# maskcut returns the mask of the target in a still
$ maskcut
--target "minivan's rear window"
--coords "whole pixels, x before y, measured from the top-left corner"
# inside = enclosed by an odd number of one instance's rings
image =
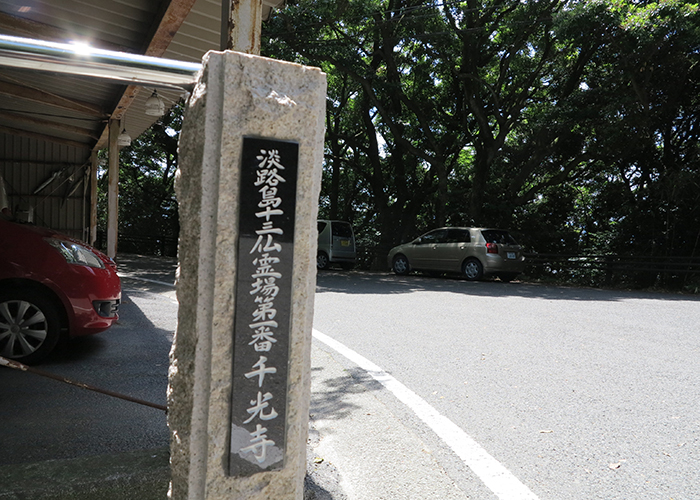
[[[483,230],[482,234],[486,242],[488,243],[507,244],[516,245],[517,243],[513,237],[507,231],[503,230]]]
[[[353,236],[351,225],[349,223],[345,223],[333,222],[332,225],[332,235],[337,237],[350,238]]]

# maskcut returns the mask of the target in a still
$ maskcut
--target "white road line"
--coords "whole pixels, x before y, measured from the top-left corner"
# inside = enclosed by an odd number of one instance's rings
[[[378,366],[341,343],[314,329],[313,336],[345,357],[366,371],[405,404],[449,446],[494,494],[501,500],[538,500],[537,496],[459,427],[441,414],[423,399]]]

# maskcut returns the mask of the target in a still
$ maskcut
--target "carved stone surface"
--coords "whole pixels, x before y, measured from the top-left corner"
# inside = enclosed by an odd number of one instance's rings
[[[233,52],[211,52],[205,56],[202,75],[189,101],[180,141],[180,170],[176,185],[181,217],[178,292],[179,309],[178,326],[171,356],[168,402],[171,437],[172,498],[260,500],[267,499],[300,500],[303,496],[310,382],[310,351],[316,266],[316,224],[323,152],[326,77],[319,69]],[[228,477],[231,424],[232,361],[240,194],[239,194],[243,137],[265,137],[299,144],[292,271],[285,460],[283,469],[263,472],[244,478]]]

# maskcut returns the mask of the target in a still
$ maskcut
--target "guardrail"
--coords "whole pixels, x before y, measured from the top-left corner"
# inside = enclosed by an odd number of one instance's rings
[[[526,253],[525,255],[530,265],[566,265],[571,268],[611,271],[622,271],[668,273],[696,274],[700,272],[700,258],[680,257],[652,257],[608,255],[547,254],[533,253]]]
[[[526,253],[527,265],[527,273],[536,276],[552,276],[563,280],[570,279],[577,281],[587,281],[598,284],[610,284],[618,282],[634,282],[640,285],[650,285],[656,283],[683,285],[688,282],[697,282],[700,274],[700,257],[693,257],[671,256],[667,257],[655,256],[626,256],[606,254],[600,255],[555,254]]]
[[[173,237],[157,236],[150,237],[146,236],[128,235],[119,235],[119,251],[127,253],[131,253],[162,256],[173,257],[177,256],[178,239]]]

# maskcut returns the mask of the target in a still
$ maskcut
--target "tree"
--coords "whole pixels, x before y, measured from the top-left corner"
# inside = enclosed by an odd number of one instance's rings
[[[374,264],[381,265],[390,246],[422,230],[449,222],[461,225],[490,222],[483,214],[484,194],[488,188],[494,162],[527,105],[544,91],[542,81],[551,64],[551,17],[562,2],[471,2],[451,4],[399,0],[378,1],[319,2],[301,1],[283,11],[267,29],[265,53],[289,57],[291,52],[297,61],[320,66],[330,74],[328,116],[329,190],[324,192],[328,197],[331,216],[337,213],[343,151],[362,183],[358,191],[368,191],[371,207],[360,219],[375,226],[380,235]],[[451,193],[450,177],[465,179],[466,185]],[[471,202],[465,210],[465,192]],[[464,154],[468,147],[474,154]]]
[[[266,53],[288,55],[290,50],[296,54],[295,60],[320,66],[329,73],[328,136],[329,190],[323,192],[328,198],[330,216],[338,215],[340,175],[343,168],[351,165],[356,184],[350,188],[359,194],[365,193],[370,206],[352,218],[377,228],[381,238],[376,251],[375,266],[382,265],[384,256],[392,245],[415,232],[419,225],[441,225],[445,223],[448,194],[448,178],[469,139],[461,103],[453,99],[456,82],[450,61],[436,57],[436,49],[429,36],[437,31],[441,37],[447,32],[438,2],[392,0],[385,2],[301,2],[284,10],[268,28]],[[420,212],[430,212],[430,221],[418,222]]]
[[[460,52],[455,62],[455,68],[469,113],[468,125],[473,132],[474,161],[469,209],[472,221],[478,224],[488,223],[484,213],[485,194],[491,177],[494,163],[501,153],[506,141],[522,118],[523,112],[537,100],[544,98],[546,83],[551,75],[554,50],[553,17],[566,2],[557,0],[530,2],[494,0],[484,1],[469,0],[465,2],[447,5],[444,11],[451,27],[458,39]],[[450,58],[451,51],[443,56]]]
[[[421,2],[396,0],[348,1],[340,2],[300,0],[286,9],[267,28],[265,54],[323,67],[329,76],[327,158],[321,207],[324,214],[350,219],[377,244],[373,249],[375,266],[381,265],[389,245],[441,224],[516,226],[528,235],[532,246],[580,252],[637,252],[669,255],[684,251],[695,253],[700,242],[697,208],[698,160],[698,4],[685,1],[590,0]]]
[[[579,81],[558,77],[553,80],[548,93],[548,100],[529,110],[504,149],[505,163],[522,165],[519,182],[510,184],[509,192],[534,201],[548,187],[559,183],[562,177],[580,193],[567,211],[579,219],[574,225],[586,238],[580,241],[584,249],[589,243],[598,251],[629,252],[653,255],[676,255],[694,246],[698,234],[688,228],[697,227],[697,211],[698,139],[698,7],[693,3],[676,1],[635,3],[590,1],[580,3],[559,17],[557,36],[575,50],[558,50],[572,62],[563,59],[557,63],[558,72],[568,64],[572,68],[580,67]]]

